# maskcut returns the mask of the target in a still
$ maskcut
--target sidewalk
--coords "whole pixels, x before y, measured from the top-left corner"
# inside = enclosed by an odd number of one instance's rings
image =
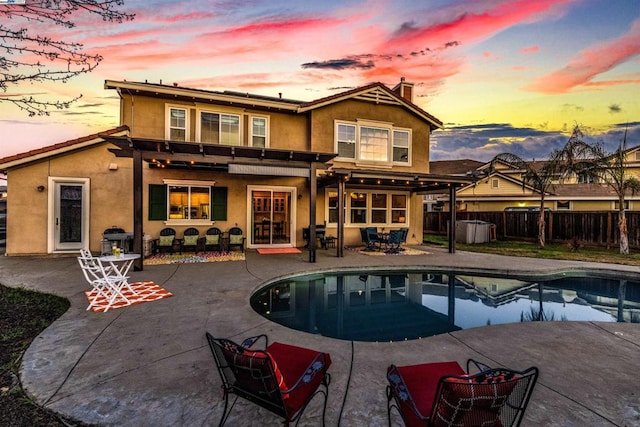
[[[451,255],[440,249],[426,248],[430,255],[372,257],[345,250],[345,258],[335,258],[335,251],[318,251],[317,264],[308,263],[308,254],[261,255],[248,250],[245,261],[149,266],[141,272],[131,272],[132,280],[153,280],[175,295],[170,298],[100,313],[87,312],[84,291],[87,287],[75,257],[0,257],[0,283],[48,292],[69,298],[72,307],[36,339],[25,354],[21,371],[23,385],[38,401],[56,411],[91,424],[145,426],[218,425],[223,403],[220,379],[204,336],[206,330],[214,335],[236,338],[265,333],[273,340],[329,351],[333,360],[327,414],[327,426],[386,426],[385,371],[389,363],[404,364],[451,360],[463,363],[470,357],[493,364],[522,369],[532,365],[539,366],[541,374],[523,423],[530,426],[640,425],[640,396],[635,373],[640,366],[640,325],[621,323],[564,322],[531,322],[464,330],[425,339],[396,343],[370,343],[343,341],[294,331],[266,320],[251,310],[248,297],[267,280],[290,273],[347,267],[387,266],[456,267],[538,273],[583,268],[620,270],[629,276],[640,273],[637,267],[517,258],[460,252]],[[279,419],[268,412],[238,400],[227,425],[258,426],[279,424]],[[313,401],[299,425],[318,425],[322,409]]]

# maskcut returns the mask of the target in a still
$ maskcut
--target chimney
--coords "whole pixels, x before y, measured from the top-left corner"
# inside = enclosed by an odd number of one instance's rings
[[[406,82],[405,77],[401,77],[399,84],[395,86],[392,90],[398,95],[406,100],[411,103],[413,103],[413,90],[414,84]]]

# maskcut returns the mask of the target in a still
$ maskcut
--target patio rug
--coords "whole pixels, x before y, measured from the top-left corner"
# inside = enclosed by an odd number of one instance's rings
[[[392,256],[415,255],[427,255],[431,253],[429,252],[407,247],[403,247],[406,250],[395,253],[386,253],[383,251],[366,251],[364,247],[351,248],[361,254],[371,256]]]
[[[203,252],[196,255],[195,253],[173,254],[155,254],[144,259],[144,265],[178,264],[183,263],[201,263],[210,262],[233,261],[240,261],[245,260],[245,256],[243,252],[237,251],[233,251],[229,252]]]
[[[284,254],[297,253],[301,253],[300,249],[294,248],[258,248],[257,251],[260,254]]]
[[[100,297],[97,302],[98,303],[91,307],[94,312],[104,312],[110,309],[114,309],[136,304],[153,301],[173,296],[173,294],[160,286],[150,281],[145,282],[138,282],[130,283],[129,286],[138,294],[136,295],[132,294],[131,291],[125,289],[123,293],[129,302],[118,296],[116,300],[108,309],[106,307],[107,303],[106,298]],[[95,289],[90,291],[85,291],[85,295],[90,303],[93,299],[93,297],[96,293]]]

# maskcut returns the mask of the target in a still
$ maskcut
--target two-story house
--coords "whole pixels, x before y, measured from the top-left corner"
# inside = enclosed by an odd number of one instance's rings
[[[134,232],[134,248],[141,252],[143,235],[157,236],[162,228],[173,227],[179,236],[188,227],[196,227],[202,232],[213,225],[224,231],[237,225],[245,231],[247,248],[304,246],[303,229],[312,224],[326,224],[327,233],[337,236],[339,255],[344,245],[360,244],[360,227],[373,226],[386,229],[409,228],[408,243],[422,242],[422,193],[439,191],[454,195],[456,187],[469,182],[468,178],[429,174],[429,140],[432,131],[442,127],[442,122],[413,103],[413,85],[402,80],[394,89],[377,82],[310,102],[227,91],[219,92],[143,82],[105,81],[105,89],[115,91],[120,99],[120,126],[91,136],[0,159],[0,169],[8,173],[9,205],[7,255],[71,252],[86,247],[98,252],[103,230],[114,225]]]

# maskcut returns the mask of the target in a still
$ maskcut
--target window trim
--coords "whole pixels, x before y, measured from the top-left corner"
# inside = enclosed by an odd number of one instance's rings
[[[265,120],[265,136],[264,134],[265,142],[265,148],[270,148],[270,137],[269,139],[270,131],[270,117],[263,115],[257,115],[251,114],[253,115],[249,115],[248,122],[248,127],[249,127],[248,131],[249,135],[248,140],[248,145],[252,147],[254,146],[253,141],[254,134],[253,131],[253,120],[256,118]],[[263,147],[258,147],[261,148]]]
[[[170,104],[165,104],[165,140],[171,141],[171,109],[179,110],[183,110],[185,113],[185,140],[179,142],[186,142],[190,141],[190,109],[186,106],[182,105]]]
[[[411,128],[394,127],[393,123],[363,119],[356,119],[356,121],[338,120],[334,120],[334,152],[339,153],[338,147],[339,141],[338,137],[339,133],[338,130],[340,125],[355,127],[354,157],[344,157],[339,155],[334,159],[338,161],[352,162],[363,165],[394,166],[405,166],[410,167],[412,163],[413,134]],[[387,161],[361,159],[361,128],[382,129],[388,131],[387,152]],[[393,148],[397,146],[394,143],[394,132],[406,132],[408,136],[408,162],[393,161]]]
[[[411,196],[409,192],[403,191],[382,190],[374,189],[353,189],[348,191],[345,195],[344,212],[345,227],[350,228],[371,226],[376,227],[392,228],[396,227],[405,228],[410,227],[410,222]],[[351,223],[351,200],[350,193],[362,193],[366,194],[366,221],[363,223]],[[372,223],[372,213],[374,209],[372,203],[372,194],[387,194],[386,223]],[[405,196],[406,200],[405,215],[405,223],[396,223],[392,222],[394,210],[401,210],[392,206],[392,200],[394,195],[400,195]],[[330,192],[337,192],[337,188],[327,188],[325,191],[325,217],[327,220],[327,225],[336,226],[338,222],[329,222],[330,202]],[[376,211],[382,208],[375,208]]]
[[[213,192],[211,188],[215,186],[216,182],[212,181],[185,180],[163,179],[163,183],[166,187],[166,220],[164,221],[165,225],[172,226],[188,225],[199,226],[206,226],[213,225],[216,221],[211,219],[213,216],[213,212],[211,212],[211,205],[213,198]],[[174,219],[170,218],[170,186],[193,187],[205,187],[209,189],[209,219]]]
[[[243,146],[243,115],[239,112],[231,112],[218,109],[218,110],[206,108],[196,108],[196,136],[195,141],[200,143],[217,145],[238,146]],[[219,121],[219,137],[218,142],[202,142],[202,134],[201,115],[202,113],[217,114],[221,120],[221,115],[234,116],[238,118],[238,144],[236,145],[221,144],[220,140],[221,134],[220,126],[222,126],[222,120]]]
[[[566,201],[566,202],[566,207],[562,206],[560,206],[560,202],[561,203],[565,202],[565,201],[561,201],[560,200],[556,201],[556,210],[561,211],[568,211],[572,210],[572,202],[570,201]]]

